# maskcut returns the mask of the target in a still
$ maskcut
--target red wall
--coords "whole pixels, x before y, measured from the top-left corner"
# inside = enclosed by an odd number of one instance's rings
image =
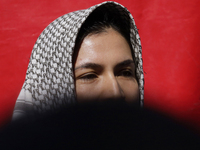
[[[142,44],[145,76],[145,106],[162,113],[191,126],[192,128],[200,130],[200,62],[199,58],[200,54],[200,0],[118,0],[118,2],[127,7],[134,16],[140,35]],[[51,22],[58,17],[69,12],[90,7],[92,5],[102,2],[102,0],[88,0],[86,1],[78,0],[6,0],[1,0],[0,3],[0,96],[0,125],[4,124],[10,120],[16,99],[23,83],[28,63],[32,48],[37,38],[44,28]]]

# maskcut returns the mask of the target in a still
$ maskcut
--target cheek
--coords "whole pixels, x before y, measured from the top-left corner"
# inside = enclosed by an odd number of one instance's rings
[[[84,84],[77,82],[76,83],[76,89],[77,101],[80,102],[85,102],[90,101],[94,99],[97,94],[98,96],[98,93],[96,93],[100,90],[96,87],[98,86],[94,84]]]
[[[136,80],[132,81],[119,81],[120,86],[123,92],[125,97],[125,101],[128,102],[134,102],[139,101],[139,88],[138,84]]]

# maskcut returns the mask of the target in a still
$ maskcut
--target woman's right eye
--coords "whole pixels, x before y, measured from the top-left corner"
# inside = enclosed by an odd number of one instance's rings
[[[96,74],[84,74],[86,75],[82,75],[79,79],[84,80],[92,80],[98,77],[97,76]]]

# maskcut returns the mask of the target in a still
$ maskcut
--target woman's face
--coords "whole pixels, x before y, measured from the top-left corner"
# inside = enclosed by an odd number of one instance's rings
[[[106,29],[106,32],[102,32],[98,34],[93,34],[86,36],[82,43],[78,53],[77,58],[75,64],[75,76],[77,100],[79,102],[97,101],[116,100],[124,100],[128,102],[135,102],[139,100],[139,90],[135,75],[135,67],[130,48],[127,42],[123,36],[112,28],[108,28],[110,29]]]

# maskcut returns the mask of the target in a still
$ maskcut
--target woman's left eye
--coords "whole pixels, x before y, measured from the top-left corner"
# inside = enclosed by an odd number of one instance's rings
[[[130,77],[134,77],[134,75],[132,71],[133,70],[123,70],[117,75],[119,76]]]

